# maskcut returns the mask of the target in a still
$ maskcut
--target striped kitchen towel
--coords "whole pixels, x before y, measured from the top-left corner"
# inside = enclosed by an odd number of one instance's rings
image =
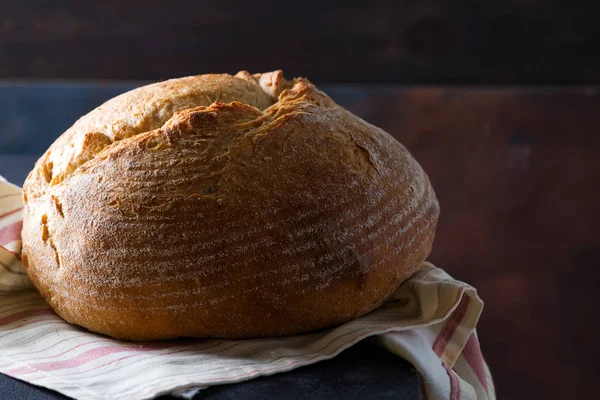
[[[0,175],[0,295],[15,291],[19,291],[31,286],[26,276],[19,259],[19,255],[21,250],[21,237],[22,219],[21,217],[23,206],[21,189],[7,182]]]
[[[187,399],[202,389],[212,385],[232,383],[286,371],[333,357],[363,339],[374,336],[387,349],[410,362],[421,375],[425,399],[495,399],[495,391],[490,372],[482,356],[475,328],[483,306],[474,288],[454,279],[442,270],[426,262],[421,269],[399,288],[389,301],[370,314],[335,328],[314,333],[281,338],[246,340],[185,340],[137,343],[118,341],[69,324],[57,316],[30,285],[19,259],[22,202],[19,188],[0,180],[0,373],[37,385],[52,389],[77,399],[150,399],[169,392]]]

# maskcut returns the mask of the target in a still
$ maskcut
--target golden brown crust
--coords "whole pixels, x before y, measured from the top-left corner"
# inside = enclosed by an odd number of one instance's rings
[[[429,254],[440,209],[426,174],[404,148],[388,134],[342,109],[305,79],[286,82],[280,72],[252,75],[242,72],[235,76],[207,75],[153,84],[112,100],[81,119],[57,141],[39,161],[25,184],[24,257],[29,277],[56,312],[68,321],[117,338],[137,340],[161,339],[185,336],[239,338],[293,334],[335,325],[364,314],[380,304]]]

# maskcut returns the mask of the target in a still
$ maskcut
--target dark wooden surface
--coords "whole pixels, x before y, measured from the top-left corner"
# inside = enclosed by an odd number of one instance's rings
[[[19,78],[83,78],[154,79],[210,72],[237,72],[240,68],[256,72],[282,68],[290,76],[307,76],[319,82],[450,83],[600,83],[600,54],[597,49],[600,32],[600,3],[590,1],[569,3],[552,0],[502,1],[460,0],[374,0],[367,2],[353,2],[337,0],[305,0],[301,2],[252,2],[237,0],[222,2],[131,0],[78,1],[74,0],[0,0],[0,77]]]
[[[441,217],[431,260],[455,276],[476,286],[486,304],[479,327],[480,341],[496,381],[499,399],[547,399],[596,398],[599,350],[595,345],[599,315],[597,306],[600,257],[600,192],[600,91],[594,87],[560,88],[474,88],[359,86],[336,85],[323,88],[342,105],[391,133],[411,151],[429,174],[441,204]],[[54,138],[83,112],[132,84],[106,85],[16,85],[0,84],[0,153],[41,153]],[[0,155],[0,160],[10,164],[11,158]]]

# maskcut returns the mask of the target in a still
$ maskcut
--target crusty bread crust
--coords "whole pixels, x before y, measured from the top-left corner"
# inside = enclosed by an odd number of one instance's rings
[[[176,79],[146,86],[114,98],[87,115],[63,134],[37,162],[24,187],[23,261],[31,281],[57,313],[67,321],[116,338],[135,340],[165,339],[186,336],[200,337],[245,338],[294,334],[336,325],[371,311],[416,270],[430,252],[439,213],[438,203],[426,174],[406,149],[388,134],[343,109],[303,78],[285,82],[280,71],[264,74],[206,75]]]

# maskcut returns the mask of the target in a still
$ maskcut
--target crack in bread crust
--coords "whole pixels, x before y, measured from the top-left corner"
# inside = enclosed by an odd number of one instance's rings
[[[28,190],[34,199],[44,194],[48,187],[63,182],[80,167],[97,156],[102,150],[116,142],[152,131],[163,126],[175,113],[200,106],[208,106],[216,102],[226,102],[237,101],[264,110],[273,104],[281,91],[293,84],[284,80],[281,71],[252,75],[243,71],[234,76],[226,75],[204,75],[170,80],[142,87],[123,94],[108,101],[80,119],[52,145],[37,163],[28,180]]]

